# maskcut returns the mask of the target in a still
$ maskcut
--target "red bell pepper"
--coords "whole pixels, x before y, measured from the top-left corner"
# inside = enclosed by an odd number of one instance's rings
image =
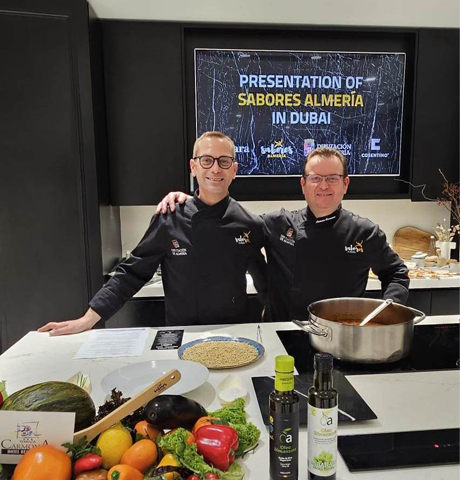
[[[224,471],[228,470],[229,466],[235,461],[235,453],[239,446],[238,437],[236,430],[229,426],[223,425],[204,425],[196,431],[195,435],[198,453],[202,455],[206,461],[213,465],[214,467]]]
[[[102,457],[94,453],[87,453],[87,454],[75,461],[73,472],[75,477],[81,473],[86,471],[98,469],[102,466]]]

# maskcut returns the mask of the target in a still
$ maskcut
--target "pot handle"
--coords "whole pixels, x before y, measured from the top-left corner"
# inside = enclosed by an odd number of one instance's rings
[[[416,324],[419,323],[426,318],[426,314],[425,314],[419,310],[415,309],[411,307],[405,307],[408,308],[413,312],[417,315],[416,316],[413,321],[415,325]]]
[[[294,319],[291,321],[308,333],[324,337],[328,340],[332,340],[332,333],[330,328],[316,324],[309,320],[310,321],[303,322],[299,320]]]

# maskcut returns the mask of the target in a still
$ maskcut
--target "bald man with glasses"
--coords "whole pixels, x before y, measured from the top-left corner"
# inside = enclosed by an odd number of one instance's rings
[[[407,301],[409,284],[408,269],[387,243],[385,234],[377,225],[342,208],[341,203],[350,183],[346,160],[339,151],[325,146],[312,151],[306,158],[300,183],[308,207],[298,211],[283,210],[263,215],[268,271],[268,292],[261,292],[263,297],[269,296],[266,308],[266,319],[273,321],[286,321],[294,318],[303,320],[308,318],[308,306],[313,302],[327,298],[364,296],[370,268],[378,276],[382,285],[382,297],[403,304]],[[164,209],[168,206],[173,207],[170,200],[179,198],[177,192],[165,198],[159,207]],[[251,266],[250,273],[257,277],[257,269]]]
[[[196,178],[199,188],[192,198],[165,215],[155,215],[143,238],[127,260],[118,266],[115,274],[90,302],[88,311],[79,319],[49,323],[38,330],[43,332],[49,331],[51,335],[59,335],[77,333],[92,328],[100,319],[109,320],[153,275],[161,263],[163,285],[165,293],[166,325],[230,324],[259,320],[247,317],[246,300],[246,273],[251,263],[258,263],[253,279],[256,289],[262,289],[258,281],[265,282],[265,260],[260,250],[264,239],[263,224],[260,217],[252,215],[229,196],[228,188],[236,174],[238,165],[234,160],[234,143],[230,138],[219,132],[207,132],[196,140],[190,165],[192,175]]]

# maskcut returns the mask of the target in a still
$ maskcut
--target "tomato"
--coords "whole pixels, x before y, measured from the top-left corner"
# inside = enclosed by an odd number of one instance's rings
[[[216,479],[220,479],[220,478],[217,474],[213,473],[209,473],[205,475],[205,479],[208,480]]]
[[[186,480],[201,480],[201,477],[198,476],[194,474],[192,474],[188,476]]]
[[[64,452],[50,445],[43,445],[31,449],[26,452],[15,469],[12,480],[70,480],[72,475],[71,459]]]

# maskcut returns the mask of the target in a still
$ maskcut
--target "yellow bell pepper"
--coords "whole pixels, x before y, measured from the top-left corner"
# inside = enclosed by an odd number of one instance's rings
[[[176,458],[173,454],[167,453],[169,454],[164,455],[157,467],[168,466],[179,466],[179,464]],[[176,478],[180,477],[180,474],[176,472],[171,472],[169,473],[162,474],[166,480],[172,480]]]

